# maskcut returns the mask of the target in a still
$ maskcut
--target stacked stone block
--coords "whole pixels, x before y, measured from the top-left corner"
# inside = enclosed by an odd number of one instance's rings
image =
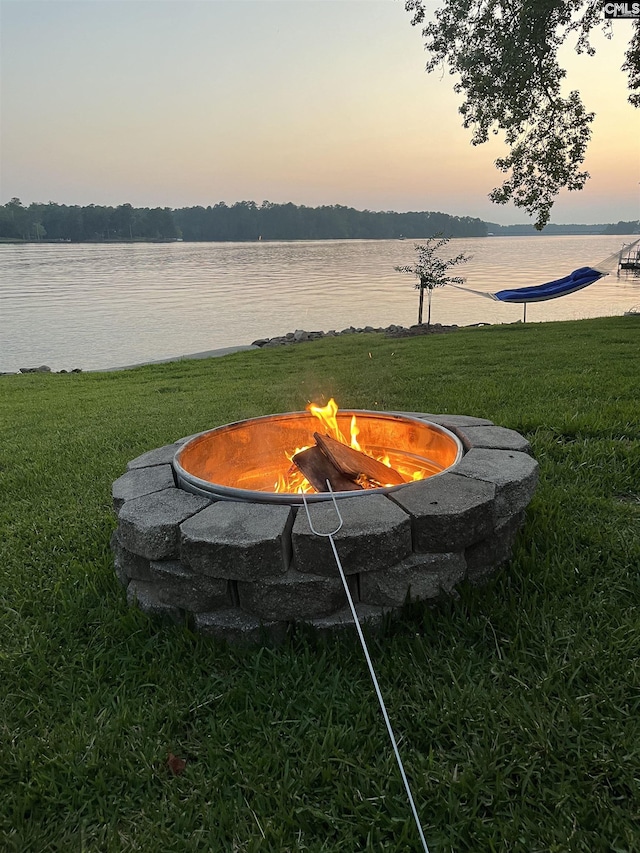
[[[291,622],[308,622],[323,632],[353,624],[329,541],[312,533],[304,507],[223,501],[194,495],[176,486],[171,462],[184,440],[148,452],[129,463],[127,472],[113,483],[112,496],[119,522],[112,541],[116,574],[127,591],[128,601],[152,615],[169,617],[202,633],[235,642],[281,639]],[[461,438],[465,452],[460,462],[442,474],[386,492],[341,498],[339,505],[344,524],[334,537],[359,620],[378,624],[386,613],[397,611],[407,600],[427,600],[450,594],[463,579],[480,585],[508,559],[537,483],[538,467],[522,435],[479,418],[409,413],[448,428]],[[314,528],[320,532],[335,529],[335,509],[330,501],[310,505]]]

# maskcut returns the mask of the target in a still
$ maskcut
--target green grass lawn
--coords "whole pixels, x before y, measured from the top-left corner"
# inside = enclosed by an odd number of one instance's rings
[[[640,852],[640,326],[635,316],[575,322],[498,326],[410,339],[356,336],[202,361],[179,362],[108,374],[0,376],[0,850],[15,853],[59,851],[274,851],[419,851],[418,837],[355,632],[327,642],[299,630],[279,648],[231,648],[129,610],[113,571],[108,539],[115,526],[110,486],[134,456],[187,435],[244,417],[294,410],[334,396],[342,407],[456,413],[485,417],[527,435],[542,469],[540,482],[510,564],[484,589],[460,588],[460,597],[433,610],[416,604],[369,645],[431,852]],[[186,760],[184,773],[173,776],[166,762],[170,752]]]

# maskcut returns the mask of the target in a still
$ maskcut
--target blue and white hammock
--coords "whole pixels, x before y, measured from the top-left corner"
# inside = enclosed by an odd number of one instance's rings
[[[571,294],[592,284],[610,273],[617,264],[624,253],[637,244],[640,240],[636,240],[610,255],[597,265],[578,268],[565,277],[538,285],[512,289],[506,289],[491,293],[452,284],[450,286],[490,299],[506,303],[519,303],[525,305],[529,303],[550,300]]]

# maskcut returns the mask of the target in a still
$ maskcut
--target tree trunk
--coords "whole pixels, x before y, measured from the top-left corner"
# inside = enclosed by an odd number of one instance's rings
[[[427,324],[428,328],[430,326],[431,308],[431,304],[432,290],[430,287],[428,290],[428,305]]]
[[[419,290],[419,303],[418,320],[418,324],[422,324],[423,312],[424,288],[421,283]]]

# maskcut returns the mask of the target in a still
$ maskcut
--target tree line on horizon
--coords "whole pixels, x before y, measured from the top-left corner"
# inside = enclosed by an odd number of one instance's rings
[[[292,203],[278,204],[266,201],[259,205],[252,201],[240,201],[228,206],[224,201],[208,207],[197,206],[178,209],[164,208],[135,208],[127,203],[116,207],[93,205],[81,206],[52,203],[33,203],[25,207],[17,197],[0,207],[0,240],[93,242],[151,240],[220,241],[359,239],[421,238],[438,234],[453,237],[487,236],[487,224],[478,218],[454,216],[438,212],[411,212],[407,213],[363,211],[341,205],[314,207],[299,206]]]
[[[177,209],[165,208],[136,208],[127,203],[116,206],[47,204],[35,203],[24,206],[18,197],[0,206],[0,240],[79,242],[165,241],[182,240],[192,242],[283,240],[374,239],[423,239],[439,235],[447,237],[523,236],[539,234],[532,224],[503,226],[476,218],[454,216],[439,212],[387,212],[362,211],[342,205],[311,207],[265,201],[259,206],[254,201],[240,201],[228,206],[224,201],[208,207],[197,206]],[[631,234],[640,231],[640,221],[621,222],[607,225],[547,225],[545,234]]]

